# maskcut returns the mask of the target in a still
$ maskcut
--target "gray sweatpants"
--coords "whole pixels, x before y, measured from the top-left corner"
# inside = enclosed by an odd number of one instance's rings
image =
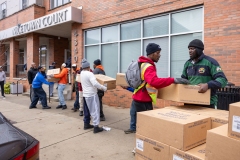
[[[85,100],[87,104],[90,114],[92,118],[93,124],[94,126],[98,126],[100,121],[100,106],[99,101],[98,94],[93,95],[95,96],[89,97],[85,97]]]

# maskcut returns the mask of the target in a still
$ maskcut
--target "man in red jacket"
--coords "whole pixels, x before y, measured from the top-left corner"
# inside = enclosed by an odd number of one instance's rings
[[[132,98],[133,98],[132,105],[136,108],[136,112],[140,112],[150,110],[154,109],[152,103],[156,103],[157,94],[157,90],[164,87],[171,85],[172,83],[183,84],[189,84],[188,80],[180,78],[160,78],[157,76],[155,63],[157,63],[160,58],[161,54],[160,56],[161,49],[159,45],[154,43],[149,43],[147,46],[146,50],[147,54],[147,57],[141,56],[138,61],[140,65],[141,69],[141,77],[144,82],[136,89],[134,91]],[[130,129],[124,131],[126,134],[130,133],[134,133],[137,131]]]

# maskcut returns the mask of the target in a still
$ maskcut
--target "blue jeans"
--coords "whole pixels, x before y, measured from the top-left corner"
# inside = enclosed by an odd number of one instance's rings
[[[65,84],[58,84],[58,90],[59,104],[62,105],[66,105],[64,97],[63,92],[66,86]]]
[[[32,102],[30,106],[32,107],[36,106],[38,101],[39,101],[40,98],[41,102],[41,103],[43,107],[47,107],[47,99],[46,94],[42,87],[40,88],[32,88],[32,92],[34,92],[34,97],[32,97]]]
[[[75,109],[79,109],[80,105],[79,104],[79,93],[80,92],[76,91],[76,98],[74,103],[74,107]]]
[[[130,111],[130,117],[131,115],[130,120],[130,129],[132,130],[136,130],[136,122],[137,116],[136,107],[133,103],[132,101]]]

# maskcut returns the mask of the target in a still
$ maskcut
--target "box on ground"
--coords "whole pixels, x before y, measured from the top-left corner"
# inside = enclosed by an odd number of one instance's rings
[[[56,68],[58,69],[53,69],[47,70],[47,75],[52,75],[61,73],[60,72],[60,68]]]
[[[96,78],[99,83],[107,87],[108,90],[113,89],[117,88],[116,87],[116,79],[115,79],[104,75],[99,74],[95,75]]]
[[[203,144],[192,149],[185,152],[180,150],[173,147],[170,147],[170,156],[169,160],[205,160],[205,153],[206,143]]]
[[[165,108],[161,109],[153,110],[152,111],[140,112],[137,115],[137,134],[139,134],[157,141],[174,147],[175,148],[185,151],[195,147],[201,144],[205,143],[206,139],[207,130],[211,129],[211,121],[209,117],[201,115],[198,115],[178,110],[174,110]]]
[[[198,93],[199,87],[200,86],[192,85],[174,84],[171,85],[167,87],[163,88],[162,88],[158,90],[158,97],[159,99],[170,100],[178,102],[188,103],[193,104],[197,104],[210,105],[210,90],[206,90],[208,91],[204,93]]]
[[[116,85],[123,86],[129,86],[127,82],[126,81],[125,77],[125,73],[117,73],[116,78]]]
[[[167,108],[175,110],[180,110],[182,111],[191,113],[201,115],[209,116],[211,119],[211,128],[215,128],[228,123],[228,118],[229,112],[227,111],[214,109],[203,107],[192,105],[186,105],[182,106],[169,106],[165,108]]]
[[[207,134],[206,151],[205,160],[239,160],[240,158],[240,141],[232,138],[228,137],[228,124],[221,126],[208,131]]]
[[[136,134],[136,151],[135,155],[137,155],[143,159],[161,160],[169,160],[169,146],[165,144],[159,142],[146,137],[138,134]]]
[[[229,121],[228,136],[234,138],[238,140],[240,140],[240,102],[236,103],[234,103],[230,104],[229,109]],[[239,151],[240,153],[240,150]],[[240,157],[239,158],[240,160]]]
[[[47,80],[49,82],[56,82],[57,83],[60,79],[61,78],[48,77]]]

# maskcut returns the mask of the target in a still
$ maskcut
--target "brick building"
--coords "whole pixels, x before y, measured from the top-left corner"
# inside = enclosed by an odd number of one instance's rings
[[[205,46],[204,53],[213,57],[219,62],[227,77],[230,82],[240,85],[240,45],[240,0],[164,0],[153,0],[149,1],[145,0],[100,0],[96,1],[80,0],[0,0],[0,41],[1,45],[0,52],[0,65],[4,66],[9,78],[8,81],[13,82],[26,75],[26,71],[23,70],[23,65],[27,63],[28,69],[32,61],[47,68],[54,60],[59,65],[64,62],[70,55],[73,63],[80,65],[83,56],[91,63],[97,58],[101,59],[107,75],[113,77],[119,72],[124,72],[131,60],[135,60],[141,55],[145,55],[145,46],[150,42],[159,43],[162,49],[160,61],[157,64],[158,76],[163,77],[180,77],[184,62],[189,58],[187,45],[193,39],[203,39]],[[117,89],[108,91],[104,97],[104,103],[112,106],[125,107],[130,107],[131,95],[132,94],[118,87]],[[158,100],[157,106],[160,107],[173,104],[173,102]],[[23,80],[25,84],[25,91],[28,88],[27,81]]]

